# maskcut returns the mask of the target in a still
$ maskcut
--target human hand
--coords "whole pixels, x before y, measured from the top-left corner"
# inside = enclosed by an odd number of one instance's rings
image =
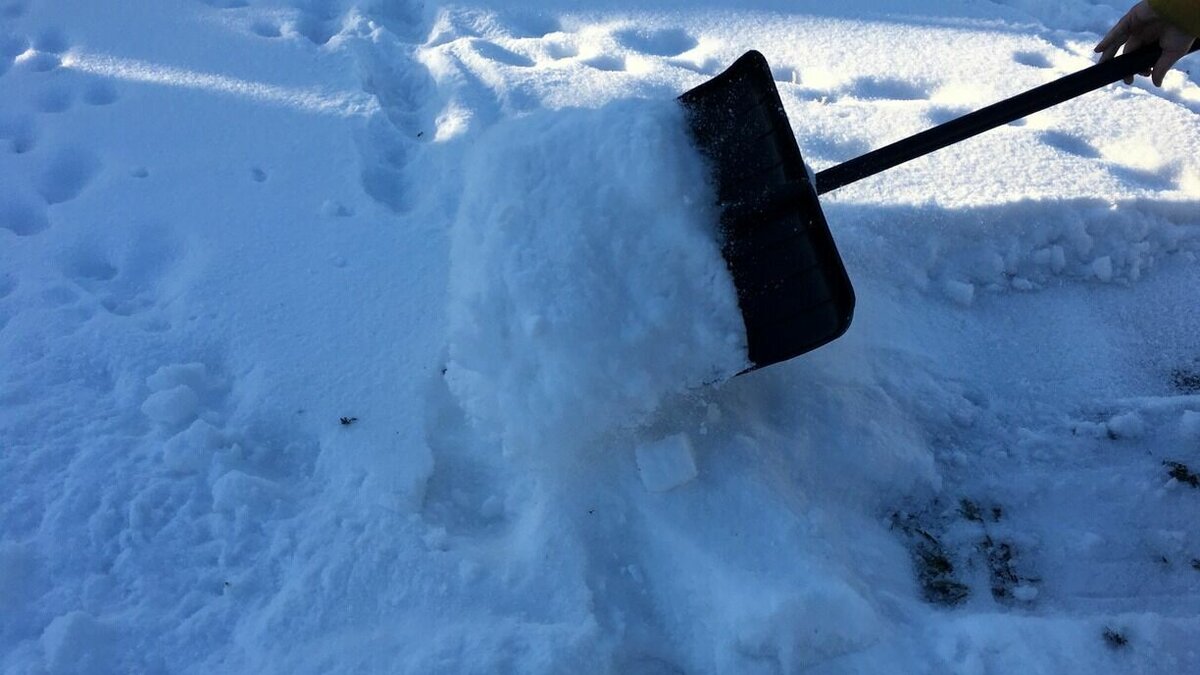
[[[1142,72],[1142,76],[1151,76],[1155,86],[1161,86],[1165,75],[1176,62],[1188,53],[1196,37],[1162,17],[1145,0],[1137,4],[1121,19],[1095,47],[1094,51],[1102,54],[1098,62],[1103,62],[1113,58],[1124,44],[1124,53],[1129,53],[1147,44],[1158,44],[1163,49],[1162,54],[1152,68]],[[1132,84],[1133,77],[1125,78],[1126,84]]]

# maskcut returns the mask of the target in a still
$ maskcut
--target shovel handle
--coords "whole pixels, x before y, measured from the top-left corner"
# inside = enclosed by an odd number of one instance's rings
[[[993,129],[1147,70],[1156,63],[1162,51],[1158,45],[1150,45],[1080,71],[966,115],[817,173],[815,186],[817,194],[823,194]],[[1189,53],[1200,50],[1200,38],[1194,42]]]

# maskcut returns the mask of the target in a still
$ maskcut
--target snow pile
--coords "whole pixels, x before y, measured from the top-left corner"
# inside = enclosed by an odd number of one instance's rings
[[[719,250],[716,214],[705,163],[689,141],[681,108],[671,102],[623,101],[594,110],[549,111],[499,123],[484,135],[468,158],[466,185],[452,240],[449,381],[470,414],[502,431],[505,441],[531,443],[569,437],[583,443],[614,427],[636,424],[668,395],[728,378],[748,366],[744,331],[732,281]]]

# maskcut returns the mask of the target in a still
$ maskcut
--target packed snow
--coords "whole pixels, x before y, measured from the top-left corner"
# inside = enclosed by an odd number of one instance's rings
[[[1162,86],[1112,86],[822,197],[822,205],[859,298],[854,325],[842,339],[802,357],[745,375],[744,333],[726,269],[705,160],[690,146],[675,99],[754,48],[766,54],[804,156],[816,171],[1090,64],[1092,45],[1127,8],[1125,0],[969,0],[676,2],[497,0],[444,4],[399,0],[0,0],[0,670],[6,673],[273,672],[794,672],[821,673],[1200,672],[1200,55],[1185,59]]]

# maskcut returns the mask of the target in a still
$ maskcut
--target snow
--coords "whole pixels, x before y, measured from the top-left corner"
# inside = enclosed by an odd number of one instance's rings
[[[744,375],[743,337],[702,162],[688,143],[673,99],[755,48],[767,55],[805,159],[817,170],[1087,65],[1093,43],[1127,7],[1115,0],[676,2],[501,0],[448,4],[387,0],[8,0],[0,3],[0,629],[0,672],[815,672],[1198,672],[1200,493],[1187,478],[1200,470],[1200,214],[1200,56],[1184,60],[1159,91],[1145,83],[1107,88],[822,197],[822,205],[859,298],[854,325],[843,338],[802,358]]]
[[[657,441],[640,445],[635,450],[637,465],[644,486],[651,492],[664,492],[688,483],[698,475],[691,443],[686,434],[677,434]]]
[[[539,446],[565,438],[585,443],[614,428],[638,424],[668,397],[727,379],[748,367],[744,330],[731,277],[722,258],[707,166],[688,138],[682,109],[671,101],[655,103],[621,102],[593,110],[559,110],[497,123],[475,142],[468,155],[461,203],[451,235],[447,380],[471,416],[502,430],[507,445]]]

